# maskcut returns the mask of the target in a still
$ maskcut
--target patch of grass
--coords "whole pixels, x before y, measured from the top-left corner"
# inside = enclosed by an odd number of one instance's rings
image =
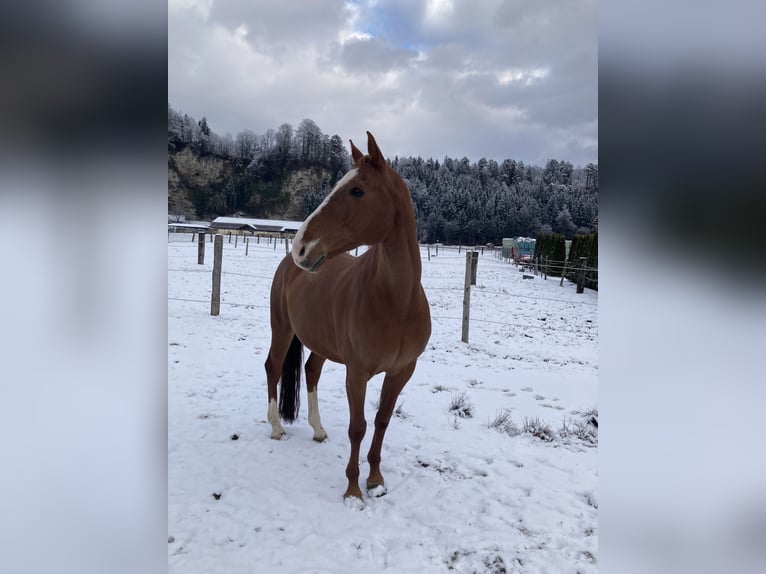
[[[573,438],[577,439],[589,445],[594,446],[598,444],[598,432],[597,428],[587,423],[576,421],[565,421],[562,422],[562,427],[559,432],[559,435],[562,439]]]
[[[596,406],[583,411],[575,410],[570,413],[577,416],[580,420],[565,420],[559,433],[562,439],[573,438],[577,439],[589,446],[594,446],[598,444],[598,410]]]
[[[433,393],[447,391],[447,388],[440,384],[435,386],[434,386],[432,390]]]
[[[465,391],[458,394],[454,394],[453,393],[449,410],[461,418],[473,418],[473,405],[469,399]]]
[[[494,419],[488,422],[488,427],[502,432],[510,436],[517,436],[520,432],[518,428],[511,418],[511,411],[508,409],[503,409],[498,411]]]
[[[522,432],[533,436],[545,442],[552,442],[555,437],[555,433],[549,425],[537,417],[534,418],[524,417],[522,424]]]

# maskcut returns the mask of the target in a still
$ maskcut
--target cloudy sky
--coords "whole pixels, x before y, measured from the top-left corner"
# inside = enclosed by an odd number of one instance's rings
[[[593,0],[169,0],[168,98],[173,107],[198,119],[205,115],[212,128],[221,135],[247,128],[261,134],[286,122],[296,127],[304,117],[314,120],[324,133],[364,143],[366,129],[374,134],[385,155],[434,157],[511,158],[541,165],[549,158],[564,159],[579,165],[597,161],[597,2]]]

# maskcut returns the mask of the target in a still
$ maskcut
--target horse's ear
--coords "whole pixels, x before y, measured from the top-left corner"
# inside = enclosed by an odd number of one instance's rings
[[[367,130],[368,140],[368,154],[370,157],[370,161],[372,165],[378,168],[382,167],[386,163],[382,153],[379,148],[372,134]]]
[[[354,145],[352,140],[349,140],[351,147],[352,157],[355,164],[357,163],[359,159],[363,156],[362,152]]]

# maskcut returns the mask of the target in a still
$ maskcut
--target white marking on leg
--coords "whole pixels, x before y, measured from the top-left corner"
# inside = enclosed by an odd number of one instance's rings
[[[271,439],[280,439],[285,433],[285,431],[281,424],[278,410],[277,401],[274,399],[270,399],[268,407],[267,420],[271,423],[272,427]]]
[[[327,432],[322,428],[318,407],[318,400],[317,391],[315,390],[312,392],[308,392],[308,400],[309,412],[308,417],[309,423],[314,430],[313,440],[320,442],[327,438]]]
[[[319,213],[323,207],[327,205],[334,193],[335,193],[345,185],[358,174],[358,168],[352,168],[337,182],[333,189],[322,202],[308,217],[303,223],[296,234],[293,241],[293,246],[291,254],[297,266],[301,258],[298,253],[302,247],[306,247],[306,252],[310,252],[311,248],[318,242],[318,238],[306,244],[303,244],[303,236],[308,225],[312,218]]]

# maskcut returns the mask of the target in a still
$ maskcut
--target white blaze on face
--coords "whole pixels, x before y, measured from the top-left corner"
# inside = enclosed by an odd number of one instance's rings
[[[301,249],[305,247],[307,254],[319,240],[317,238],[305,244],[303,241],[303,236],[308,225],[312,218],[317,215],[330,200],[334,194],[351,180],[358,174],[358,168],[352,168],[337,182],[333,189],[324,200],[309,216],[303,223],[299,229],[294,239],[291,254],[297,266],[301,258],[298,254]]]

